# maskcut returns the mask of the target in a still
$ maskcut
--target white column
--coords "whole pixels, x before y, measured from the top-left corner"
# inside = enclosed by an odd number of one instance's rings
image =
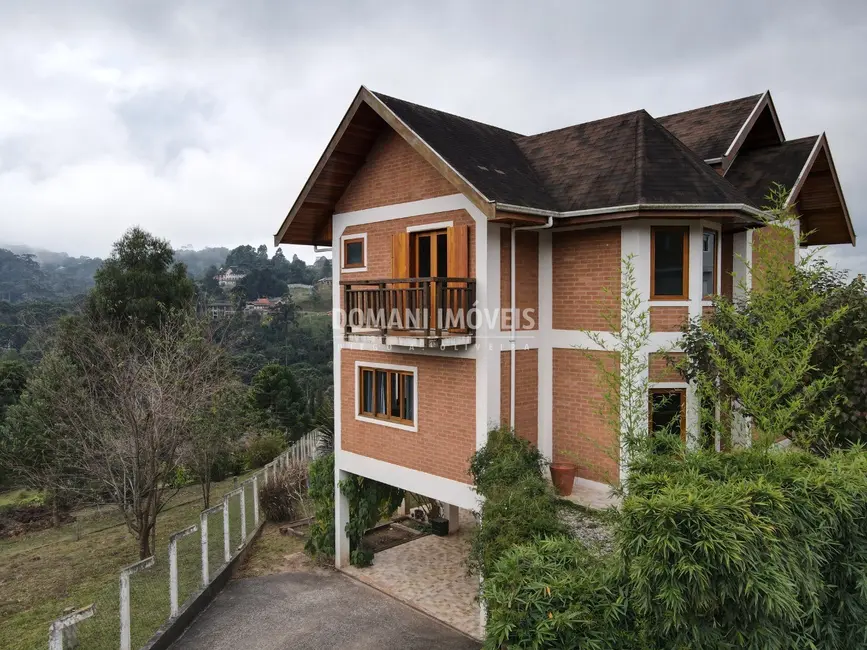
[[[223,507],[223,523],[224,545],[224,560],[227,564],[231,559],[230,536],[229,509],[229,503],[230,499],[228,494],[224,496]]]
[[[350,555],[349,539],[346,533],[346,525],[349,520],[349,506],[348,499],[342,493],[339,486],[340,481],[349,477],[349,474],[335,467],[335,564],[336,568],[341,568],[349,565]]]
[[[258,488],[258,475],[254,475],[252,480],[253,492],[253,501],[254,523],[254,527],[258,527],[259,521],[259,511]]]
[[[444,516],[449,522],[449,534],[455,533],[460,529],[459,512],[458,506],[447,504],[443,504],[444,508]]]
[[[203,511],[200,516],[201,550],[201,587],[204,588],[209,584],[209,570],[208,547],[208,511]]]
[[[241,536],[240,547],[243,547],[246,542],[247,538],[246,513],[246,488],[244,484],[242,484],[240,490],[239,496],[240,502],[240,522]]]

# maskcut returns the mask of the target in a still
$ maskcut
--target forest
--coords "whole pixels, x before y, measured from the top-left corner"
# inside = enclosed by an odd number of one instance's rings
[[[69,458],[46,464],[47,452],[82,444],[68,424],[84,417],[75,402],[65,403],[51,395],[75,394],[95,412],[108,400],[107,386],[126,384],[137,387],[137,395],[118,388],[111,396],[112,404],[130,400],[130,412],[139,412],[142,392],[166,393],[165,377],[181,378],[200,392],[183,397],[192,410],[179,415],[174,404],[149,404],[152,419],[163,416],[192,436],[175,441],[177,449],[159,451],[162,467],[178,475],[180,481],[208,481],[263,464],[311,428],[318,412],[329,409],[332,395],[332,337],[329,289],[316,289],[316,281],[331,274],[331,260],[321,257],[310,266],[296,256],[289,261],[279,249],[269,258],[267,246],[174,251],[166,241],[134,227],[117,242],[110,257],[103,260],[21,249],[0,249],[0,487],[34,487],[65,508],[71,502],[94,502],[106,497],[106,486],[96,487],[81,476],[94,474],[94,468],[70,468],[79,461]],[[229,267],[246,275],[236,286],[225,292],[213,278],[222,269]],[[245,302],[259,297],[280,298],[276,307],[266,312],[244,310]],[[215,301],[232,301],[237,309],[221,318],[210,318],[206,306]],[[126,428],[155,426],[152,420],[139,422],[134,418]],[[90,423],[93,431],[115,414],[107,410],[102,421]],[[195,448],[211,451],[204,460],[196,457]],[[178,357],[199,365],[178,368]],[[46,400],[55,401],[52,413],[45,413]],[[196,442],[195,435],[202,435],[215,445]],[[21,460],[33,456],[31,466]]]

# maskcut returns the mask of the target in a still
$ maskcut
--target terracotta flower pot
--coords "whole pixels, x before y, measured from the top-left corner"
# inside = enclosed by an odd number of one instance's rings
[[[567,462],[555,462],[550,464],[550,470],[553,483],[557,492],[562,496],[568,496],[572,493],[574,480],[576,473],[576,464]]]

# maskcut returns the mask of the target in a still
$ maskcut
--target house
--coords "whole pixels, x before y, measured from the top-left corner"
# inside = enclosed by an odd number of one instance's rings
[[[735,275],[750,283],[744,260],[752,260],[771,230],[761,228],[763,199],[774,181],[787,186],[809,244],[855,243],[855,235],[825,135],[786,140],[769,92],[656,119],[642,110],[529,136],[431,109],[361,88],[276,235],[274,243],[333,246],[333,294],[337,343],[334,350],[336,480],[350,472],[441,500],[454,526],[459,508],[475,508],[476,499],[467,470],[469,456],[484,443],[490,425],[508,422],[552,459],[578,459],[580,480],[602,482],[619,478],[617,433],[597,414],[602,397],[595,364],[584,353],[611,355],[596,348],[585,332],[607,333],[606,312],[619,309],[622,260],[632,258],[656,347],[676,346],[682,321],[710,309],[712,294],[735,295]],[[650,400],[661,393],[674,398],[684,435],[697,439],[695,393],[656,356],[649,359]],[[337,566],[347,563],[346,501],[337,498]]]
[[[264,313],[272,311],[281,305],[283,301],[279,298],[270,299],[266,297],[261,297],[253,301],[248,302],[245,307],[245,311],[250,312]]]
[[[213,277],[218,283],[221,288],[231,289],[237,285],[240,280],[244,278],[247,274],[235,271],[231,268],[228,268]]]
[[[234,314],[236,310],[234,304],[228,301],[209,301],[206,306],[206,312],[211,319],[219,319]]]

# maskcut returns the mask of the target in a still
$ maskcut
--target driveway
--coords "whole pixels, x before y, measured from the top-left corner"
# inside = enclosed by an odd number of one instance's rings
[[[336,572],[317,571],[280,574],[232,581],[173,646],[173,650],[313,650],[338,648],[364,650],[401,649],[476,650],[481,647],[479,643],[419,612],[367,586]]]

